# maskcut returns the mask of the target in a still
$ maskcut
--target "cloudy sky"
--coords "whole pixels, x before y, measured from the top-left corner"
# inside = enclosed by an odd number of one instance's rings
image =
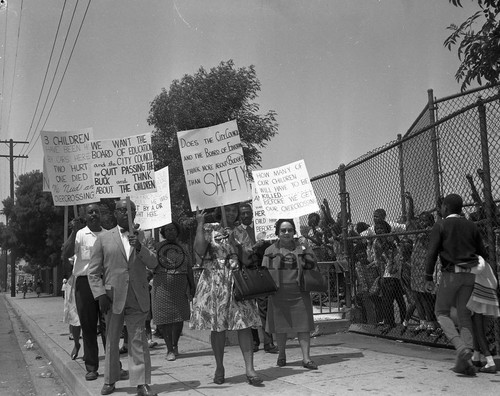
[[[42,148],[38,138],[40,130],[74,130],[93,127],[95,139],[128,136],[151,131],[146,121],[151,100],[174,80],[196,72],[200,65],[208,69],[232,58],[237,67],[254,65],[262,86],[258,100],[263,113],[272,108],[278,114],[279,134],[263,152],[262,168],[274,168],[304,158],[311,177],[332,170],[405,133],[426,104],[428,89],[433,89],[436,97],[444,97],[460,91],[454,75],[459,63],[456,54],[442,47],[451,23],[460,23],[477,10],[476,2],[464,0],[464,9],[451,6],[448,0],[124,0],[92,0],[85,16],[88,0],[9,0],[8,8],[0,10],[1,71],[2,75],[0,140],[11,139],[31,142],[15,145],[14,154],[29,155],[29,160],[15,160],[15,174],[42,168]],[[9,162],[0,157],[0,200],[9,195]],[[1,144],[0,155],[8,155],[8,145]],[[54,40],[63,8],[65,8],[54,47]]]

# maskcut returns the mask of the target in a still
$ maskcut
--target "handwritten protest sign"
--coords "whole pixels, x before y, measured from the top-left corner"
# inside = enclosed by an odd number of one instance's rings
[[[236,121],[232,121],[210,127],[179,132],[177,134],[191,206],[191,210],[195,210],[197,206],[201,209],[210,208],[247,200],[251,199],[251,188],[249,183],[247,170],[243,155],[242,147]]]
[[[76,131],[41,131],[40,135],[46,163],[46,173],[44,176],[49,180],[50,188],[55,206],[63,206],[90,203],[96,201],[91,165],[91,145],[90,143],[93,139],[93,130],[90,128]]]
[[[153,157],[151,142],[151,134],[148,133],[129,137],[105,140],[98,140],[91,142],[93,167],[93,178],[97,198],[111,198],[135,195],[139,195],[139,193],[148,193],[156,191]]]
[[[259,195],[260,195],[266,216],[273,218],[288,218],[299,217],[320,210],[308,174],[304,161],[300,160],[281,167],[265,170],[253,171],[254,182]]]
[[[170,197],[169,174],[168,167],[167,167],[155,172],[155,177],[157,192],[138,195],[132,195],[131,199],[136,205],[136,213],[135,222],[140,224],[142,230],[157,228],[172,222]]]
[[[267,216],[259,194],[254,184],[253,189],[253,200],[252,200],[254,228],[256,240],[273,240],[277,238],[277,236],[275,233],[275,224],[278,218],[271,218]],[[293,218],[297,230],[296,237],[300,232],[300,218]]]

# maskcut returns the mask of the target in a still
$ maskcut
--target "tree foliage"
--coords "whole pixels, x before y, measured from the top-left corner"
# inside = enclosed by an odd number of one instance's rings
[[[264,114],[259,114],[259,105],[254,102],[261,88],[254,66],[235,68],[233,60],[228,60],[207,71],[202,66],[194,75],[185,75],[182,79],[173,81],[168,91],[164,88],[152,101],[148,119],[148,123],[154,127],[152,142],[156,170],[168,166],[171,180],[171,199],[174,215],[189,211],[189,202],[180,153],[176,133],[181,131],[208,127],[236,119],[239,131],[245,160],[249,171],[260,167],[261,159],[261,150],[277,133],[276,113],[271,110]]]
[[[42,172],[34,171],[20,176],[16,182],[15,203],[9,198],[2,201],[4,205],[3,214],[9,219],[7,225],[0,226],[0,243],[2,248],[11,250],[18,259],[23,258],[31,267],[42,266],[54,267],[60,263],[60,251],[63,240],[63,227],[64,215],[62,207],[55,207],[50,193],[42,191]]]
[[[444,42],[444,46],[451,51],[453,46],[457,46],[458,56],[461,63],[455,75],[457,82],[462,82],[461,89],[463,91],[475,81],[481,86],[484,82],[495,84],[499,82],[500,56],[500,2],[497,0],[476,0],[481,9],[468,18],[460,25],[451,24],[447,29],[454,31]],[[448,0],[455,6],[462,7],[461,0]],[[482,26],[477,30],[475,28],[476,24],[482,22]]]

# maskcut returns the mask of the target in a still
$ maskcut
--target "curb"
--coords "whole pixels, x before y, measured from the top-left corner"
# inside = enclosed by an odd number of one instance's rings
[[[22,309],[15,304],[12,304],[9,299],[2,295],[8,306],[14,311],[31,335],[33,340],[52,363],[53,366],[69,389],[76,395],[81,396],[93,396],[87,387],[84,377],[85,373],[77,362],[73,361],[67,362],[63,362],[56,352],[60,347],[44,332],[40,328],[35,321],[28,317]],[[80,372],[82,374],[78,376],[74,374]]]

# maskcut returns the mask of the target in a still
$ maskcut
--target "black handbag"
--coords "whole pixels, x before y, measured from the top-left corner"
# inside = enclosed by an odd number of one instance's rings
[[[271,295],[277,292],[278,288],[268,269],[262,266],[250,268],[242,268],[240,263],[240,268],[233,270],[234,285],[234,289],[233,291],[235,300],[238,301],[248,300]]]
[[[323,275],[319,271],[313,270],[304,270],[300,265],[299,270],[299,283],[301,291],[308,292],[323,292],[323,293],[328,291],[328,285]]]

